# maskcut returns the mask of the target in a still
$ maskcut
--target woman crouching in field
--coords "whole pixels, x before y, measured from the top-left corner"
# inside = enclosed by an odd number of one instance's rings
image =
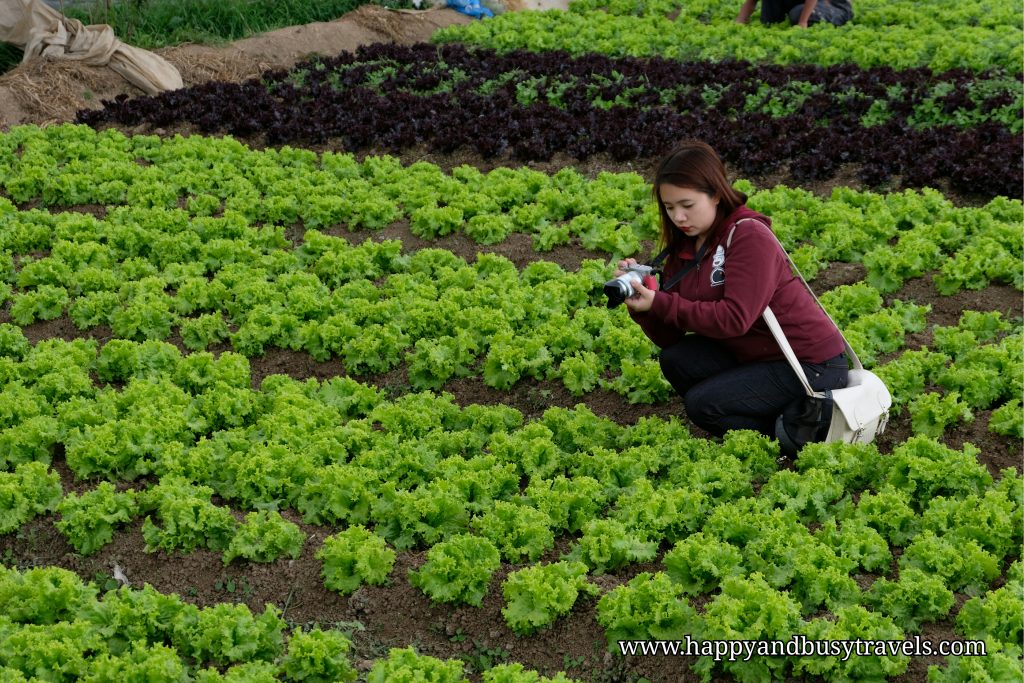
[[[636,293],[624,301],[632,318],[660,349],[660,364],[665,377],[683,398],[690,420],[715,436],[734,429],[750,429],[775,437],[776,420],[788,404],[806,397],[806,392],[761,315],[770,305],[815,391],[846,387],[848,366],[841,334],[800,279],[792,272],[786,253],[770,229],[771,219],[746,207],[746,195],[735,190],[727,181],[725,167],[710,145],[691,140],[678,145],[658,165],[652,189],[661,210],[661,241],[666,250],[662,288],[652,277],[634,287]],[[617,276],[636,260],[619,261]]]

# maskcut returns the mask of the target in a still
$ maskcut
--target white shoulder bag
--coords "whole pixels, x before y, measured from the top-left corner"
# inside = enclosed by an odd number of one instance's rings
[[[802,367],[771,308],[767,306],[762,315],[787,360],[804,387],[807,396],[793,403],[776,420],[776,434],[783,452],[792,456],[807,442],[825,442],[868,443],[885,430],[892,401],[890,392],[878,376],[865,368],[837,325],[851,365],[846,388],[817,392],[813,390]],[[779,243],[792,269],[834,325],[834,321],[822,305],[783,246]],[[755,219],[749,218],[736,222],[751,221],[763,227],[776,237],[767,225]],[[727,248],[731,242],[735,223],[727,241]]]

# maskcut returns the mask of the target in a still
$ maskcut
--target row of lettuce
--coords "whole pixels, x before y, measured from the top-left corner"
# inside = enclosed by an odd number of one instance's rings
[[[266,281],[242,281],[229,289],[218,278],[209,283],[199,277],[182,283],[175,299],[158,290],[132,294],[124,308],[118,303],[132,283],[115,291],[84,295],[69,306],[71,320],[85,331],[109,323],[112,333],[129,339],[111,341],[103,348],[96,370],[103,382],[122,381],[151,358],[179,358],[179,348],[164,342],[178,322],[174,310],[195,314],[180,318],[181,345],[196,352],[225,344],[251,358],[279,348],[305,351],[318,360],[341,359],[346,375],[376,377],[401,366],[404,378],[413,390],[439,390],[457,378],[477,378],[489,387],[508,391],[521,381],[552,379],[580,398],[600,388],[618,393],[634,404],[667,401],[673,393],[660,371],[656,348],[642,335],[633,334],[624,309],[609,310],[596,300],[604,296],[594,286],[601,281],[582,272],[567,274],[552,264],[534,264],[519,272],[506,260],[483,256],[472,267],[439,250],[421,250],[410,258],[411,275],[391,275],[399,292],[387,288],[374,300],[349,296],[359,283],[333,291],[298,278],[281,278],[293,287],[270,286]],[[1023,436],[1020,403],[1023,377],[1021,328],[996,311],[965,311],[955,326],[930,326],[931,344],[906,350],[907,334],[926,331],[929,307],[895,300],[884,306],[879,292],[862,283],[834,288],[820,298],[868,367],[874,367],[893,393],[893,415],[907,407],[915,432],[940,437],[953,424],[972,421],[977,411],[993,410],[988,428],[1005,436]],[[39,304],[55,287],[43,284],[31,295],[16,295],[9,314],[20,323],[61,314],[64,298],[48,311]],[[0,325],[1,346],[9,350],[28,346],[18,327]],[[221,309],[230,315],[249,310],[232,333]],[[459,292],[462,296],[438,299],[437,291]],[[4,379],[18,379],[18,372],[5,367]],[[140,346],[129,340],[151,338]],[[508,306],[492,305],[500,297]]]
[[[866,69],[851,65],[772,65],[738,61],[682,62],[661,57],[616,59],[595,52],[575,57],[564,51],[537,53],[521,50],[506,53],[460,43],[399,45],[377,43],[331,57],[320,56],[285,70],[267,72],[260,81],[273,93],[291,86],[279,97],[308,96],[325,91],[338,95],[363,87],[381,96],[446,94],[454,104],[467,94],[511,96],[509,101],[525,107],[541,101],[579,116],[591,105],[603,109],[622,107],[645,111],[664,105],[683,115],[706,107],[720,110],[734,120],[741,114],[758,113],[781,119],[792,114],[811,115],[824,125],[838,125],[849,116],[858,117],[862,125],[869,127],[893,121],[910,130],[944,126],[967,128],[993,121],[1018,134],[1024,126],[1021,113],[1020,74],[1012,75],[996,70],[978,74],[959,69],[937,74],[926,68],[895,70],[889,66]]]
[[[804,32],[787,30],[788,26],[760,26],[755,18],[748,26],[735,24],[738,6],[733,0],[658,0],[640,3],[617,0],[574,0],[567,12],[517,12],[504,14],[494,20],[444,28],[434,34],[433,41],[476,44],[502,51],[525,48],[532,51],[565,50],[575,54],[598,52],[613,56],[660,56],[680,60],[740,60],[786,64],[801,63],[824,65],[851,63],[864,67],[889,66],[899,69],[928,67],[937,72],[955,68],[983,71],[997,66],[1018,73],[1024,60],[1024,32],[1019,12],[1012,6],[984,1],[922,3],[863,0],[854,5],[854,20],[838,28],[825,24]]]
[[[665,450],[682,449],[671,457],[719,458],[710,469],[681,466],[667,475],[676,484],[728,493],[727,498],[751,494],[754,484],[775,471],[775,443],[738,434],[720,449],[689,436],[679,423],[654,421],[624,429],[579,407],[572,411],[552,408],[541,423],[524,425],[520,412],[505,406],[457,408],[448,394],[412,393],[389,402],[382,392],[347,378],[302,383],[275,375],[253,391],[247,360],[234,353],[178,355],[176,349],[157,343],[112,342],[97,353],[95,342],[51,340],[36,345],[20,360],[5,354],[3,441],[5,470],[37,462],[48,464],[58,447],[79,479],[133,480],[144,475],[179,476],[212,488],[212,492],[165,485],[140,500],[106,491],[93,507],[134,511],[173,510],[176,499],[209,499],[213,493],[251,508],[288,502],[313,523],[376,523],[386,539],[403,548],[436,541],[444,525],[429,531],[399,517],[416,510],[401,492],[436,483],[462,503],[450,508],[464,524],[466,511],[479,512],[495,501],[518,493],[520,478],[592,477],[597,490],[576,490],[572,506],[585,505],[582,513],[593,513],[643,472],[665,468],[645,439]],[[533,491],[526,491],[560,531],[579,532],[587,515],[537,502],[569,491]],[[134,347],[133,364],[122,368],[115,385],[95,386],[89,374],[110,371],[111,347]],[[98,521],[88,509],[66,528],[79,551],[96,550],[101,540],[76,531]],[[192,549],[207,539],[165,541],[157,529],[143,529],[151,547]],[[860,454],[866,468],[884,479],[890,461],[874,451]],[[1,529],[16,531],[30,508],[13,505]],[[975,462],[950,480],[985,481],[985,469]],[[555,430],[593,430],[585,450]],[[639,494],[620,515],[623,522],[649,501]],[[668,541],[695,530],[680,516]],[[842,499],[844,488],[821,486],[825,502]],[[221,515],[217,528],[234,532],[234,521]],[[729,454],[758,461],[751,472]],[[208,541],[222,551],[232,534]],[[333,463],[346,466],[317,474],[312,471]],[[972,463],[977,450],[967,445],[963,458]],[[543,543],[528,554],[534,559],[548,546]],[[55,499],[41,494],[37,497],[50,507]],[[40,491],[59,491],[50,480]],[[68,512],[78,511],[80,501],[72,500]],[[873,477],[866,482],[874,488],[884,483]],[[693,514],[699,516],[702,508],[694,498]],[[175,523],[174,533],[185,534],[185,528]],[[780,483],[794,473],[781,472]]]
[[[539,101],[581,115],[589,104],[604,109],[618,106],[646,111],[663,105],[683,114],[706,107],[720,109],[732,119],[742,113],[762,113],[778,119],[793,114],[813,115],[821,124],[837,124],[851,114],[867,127],[893,121],[914,130],[946,125],[964,128],[995,121],[1015,133],[1022,132],[1020,74],[1010,75],[996,70],[978,74],[959,69],[937,74],[925,68],[895,70],[888,66],[865,69],[851,65],[769,65],[738,61],[684,62],[662,58],[613,58],[596,53],[575,57],[563,51],[536,53],[520,50],[505,54],[490,49],[457,43],[438,46],[373,44],[331,57],[321,57],[298,64],[292,69],[266,73],[261,80],[273,93],[287,84],[296,88],[289,95],[303,95],[321,90],[339,93],[365,87],[380,95],[409,94],[423,97],[443,93],[457,102],[462,90],[480,95],[509,94],[518,105],[527,106]]]
[[[60,214],[51,256],[8,264],[7,278],[18,283],[7,314],[22,327],[67,314],[83,336],[102,327],[121,339],[158,342],[177,332],[184,347],[198,352],[225,344],[248,357],[260,356],[276,348],[306,351],[316,360],[342,359],[347,374],[377,376],[401,366],[412,389],[439,389],[459,377],[479,377],[487,386],[506,391],[527,378],[557,380],[578,397],[600,388],[618,392],[636,404],[668,400],[672,391],[660,372],[655,347],[642,335],[634,334],[624,308],[607,309],[600,285],[612,276],[608,263],[586,260],[578,271],[568,272],[551,262],[537,261],[520,270],[506,258],[482,253],[471,266],[449,252],[430,248],[403,255],[400,243],[392,240],[352,246],[344,240],[308,230],[304,244],[294,251],[259,254],[249,244],[252,258],[234,260],[206,276],[212,252],[192,262],[152,263],[139,256],[118,260],[116,249],[92,240],[61,242],[62,229],[89,223],[75,214]],[[918,432],[939,436],[950,423],[973,419],[973,412],[1001,406],[991,427],[1006,435],[1020,432],[1012,416],[1021,392],[1021,329],[997,311],[965,311],[956,326],[931,326],[932,344],[881,363],[905,348],[908,334],[926,331],[929,307],[894,299],[886,303],[876,288],[862,283],[835,287],[820,298],[868,367],[879,366],[894,395],[894,412],[907,404]],[[105,346],[97,369],[103,381],[121,381],[139,361],[135,345],[113,342]],[[17,350],[28,345],[18,328],[4,324],[3,346]],[[164,342],[144,345],[143,356],[180,355],[177,348]],[[154,247],[153,258],[173,258],[165,240],[139,240],[134,243]],[[125,223],[108,233],[114,244],[140,224]],[[180,240],[189,232],[184,228],[171,239]]]
[[[346,634],[337,630],[290,628],[279,609],[270,604],[258,615],[244,605],[223,603],[200,609],[173,595],[160,594],[148,585],[141,589],[124,588],[99,595],[93,584],[84,584],[75,573],[52,567],[19,571],[0,567],[0,656],[0,677],[12,683],[33,680],[109,683],[144,680],[171,683],[250,683],[355,681],[360,676],[352,657],[352,642]],[[376,660],[364,679],[370,683],[386,683],[399,680],[464,681],[462,661],[440,661],[408,649],[392,649],[386,658]],[[483,673],[484,683],[572,683],[565,676],[544,677],[517,664],[500,664]]]
[[[379,375],[403,364],[413,389],[438,389],[458,377],[479,377],[489,386],[505,391],[524,378],[558,380],[577,397],[603,387],[637,402],[663,401],[671,395],[647,339],[634,333],[623,308],[607,310],[600,285],[612,276],[612,262],[584,259],[574,272],[543,260],[519,268],[499,254],[480,254],[473,263],[434,247],[406,253],[398,240],[367,240],[356,247],[342,238],[307,229],[297,248],[284,235],[293,220],[331,229],[347,218],[347,230],[380,228],[409,215],[411,232],[426,238],[459,228],[462,209],[491,207],[460,227],[532,216],[521,228],[564,229],[567,238],[629,256],[654,234],[649,189],[636,174],[602,174],[592,181],[569,169],[550,176],[526,169],[480,172],[465,166],[447,174],[427,163],[404,167],[393,159],[369,157],[359,164],[351,156],[293,150],[253,152],[232,141],[160,140],[68,128],[14,130],[4,187],[18,202],[41,200],[52,209],[111,199],[130,205],[99,207],[102,218],[80,211],[19,210],[7,199],[0,218],[0,305],[11,299],[5,315],[22,327],[67,315],[78,331],[134,340],[165,340],[176,334],[188,350],[229,347],[252,358],[276,348],[306,351],[319,361],[340,358],[348,375]],[[786,187],[754,193],[749,204],[772,216],[774,229],[809,279],[833,260],[864,263],[867,283],[838,287],[821,297],[868,367],[890,360],[882,371],[894,389],[894,411],[907,404],[917,429],[937,437],[952,422],[972,419],[973,412],[1003,406],[991,426],[1001,434],[1018,434],[1012,398],[1020,394],[1019,332],[997,312],[967,313],[958,325],[928,329],[928,307],[882,296],[931,271],[940,294],[1002,281],[1021,288],[1020,202],[998,199],[981,208],[955,208],[936,191],[882,195],[837,189],[829,201]],[[934,341],[893,361],[910,334],[929,330]],[[315,219],[317,207],[342,206],[348,215]],[[424,228],[425,217],[452,214],[445,228]],[[617,246],[593,243],[601,229],[614,233]],[[81,188],[81,194],[54,196],[52,188]],[[88,177],[106,174],[120,179],[86,185]],[[105,354],[131,353],[114,344]],[[120,196],[108,195],[109,185],[118,185]],[[367,207],[381,201],[383,213]]]
[[[124,588],[98,596],[93,584],[83,584],[77,575],[54,567],[21,572],[0,567],[0,602],[6,609],[0,620],[0,652],[4,653],[3,678],[13,682],[35,680],[107,682],[137,680],[257,683],[280,681],[355,681],[359,675],[350,658],[352,645],[347,635],[336,630],[288,628],[278,609],[269,603],[258,616],[244,605],[223,603],[200,609],[175,596],[160,594],[148,585],[139,590]],[[598,600],[601,621],[609,626],[609,640],[690,635],[704,621],[708,635],[768,637],[844,640],[878,638],[897,641],[903,633],[888,620],[859,606],[838,608],[836,620],[800,620],[797,605],[769,587],[759,573],[746,580],[731,576],[724,579],[721,595],[698,617],[679,586],[662,572],[642,574]],[[977,680],[1014,680],[1020,676],[1020,626],[1013,622],[1024,580],[1017,561],[1005,586],[964,604],[956,623],[974,645],[984,647],[985,656],[950,656],[948,667],[929,666],[929,683],[952,683]],[[878,680],[907,671],[908,656],[876,650],[847,660],[809,655],[725,662],[723,670],[740,677],[778,677],[787,673],[819,675],[825,681]],[[438,683],[465,683],[465,662],[420,655],[413,648],[395,649],[374,662],[365,679],[368,683],[423,680]],[[562,672],[549,678],[516,664],[499,664],[482,672],[483,683],[572,683]],[[592,593],[592,584],[575,585],[572,565],[560,563],[537,568],[551,574],[548,589],[561,589],[563,594]],[[704,681],[710,680],[715,663],[706,656],[695,666]],[[770,612],[774,623],[768,628],[752,624],[751,613]],[[994,633],[989,625],[999,619],[1000,628]],[[654,620],[646,610],[659,609]]]
[[[514,234],[530,234],[535,250],[546,251],[570,242],[611,258],[636,255],[659,235],[659,219],[649,186],[638,173],[601,173],[591,180],[570,166],[550,175],[527,168],[499,168],[485,173],[465,164],[447,171],[423,161],[406,166],[389,155],[356,160],[352,155],[290,148],[254,151],[233,139],[128,137],[112,129],[98,133],[86,127],[67,125],[47,128],[17,127],[0,137],[0,183],[11,203],[57,209],[99,204],[104,222],[78,215],[81,226],[57,231],[94,233],[107,223],[126,224],[138,233],[124,237],[123,256],[131,258],[157,251],[146,242],[159,239],[162,261],[202,256],[195,241],[177,246],[166,233],[197,231],[200,242],[217,241],[226,256],[212,259],[209,269],[232,257],[233,246],[253,258],[250,246],[229,243],[251,233],[249,227],[270,227],[247,240],[261,253],[287,244],[280,232],[283,228],[375,230],[408,220],[411,233],[426,240],[461,233],[484,245],[499,244]],[[735,184],[750,195],[749,206],[772,216],[774,230],[809,279],[830,262],[865,263],[868,281],[885,294],[897,290],[904,281],[938,269],[936,284],[941,294],[952,294],[961,288],[980,289],[993,281],[1024,287],[1017,264],[1023,256],[1016,229],[1024,218],[1021,201],[998,196],[980,208],[956,208],[936,190],[880,194],[837,187],[827,200],[801,189],[781,187],[760,191],[744,180]],[[0,249],[14,253],[43,252],[53,247],[56,221],[71,221],[72,217],[52,217],[40,211],[16,211],[6,202],[0,209],[6,223]],[[144,209],[165,209],[148,216]]]
[[[623,427],[584,408],[549,410],[536,422],[505,406],[456,406],[449,395],[410,394],[391,402],[379,391],[346,378],[301,382],[276,374],[252,392],[246,359],[233,353],[178,355],[151,343],[135,345],[136,360],[115,378],[123,388],[97,387],[88,377],[111,360],[91,342],[51,340],[5,357],[19,379],[5,383],[6,420],[20,426],[21,441],[4,443],[9,458],[0,477],[3,531],[10,534],[41,514],[57,511],[56,526],[83,555],[99,551],[119,528],[141,517],[146,550],[173,553],[205,548],[222,552],[224,561],[268,562],[298,555],[309,538],[279,511],[291,509],[309,523],[339,529],[317,551],[326,587],[346,595],[361,585],[393,581],[394,549],[429,549],[425,563],[407,578],[435,602],[479,605],[501,563],[527,563],[502,582],[506,625],[514,634],[531,635],[570,611],[581,595],[600,593],[589,577],[660,559],[663,571],[642,575],[602,596],[596,608],[612,647],[623,638],[735,637],[782,640],[796,634],[828,639],[899,639],[951,614],[957,592],[976,597],[957,612],[957,631],[966,638],[984,640],[991,653],[1018,656],[1022,601],[1014,568],[1005,587],[995,585],[1018,552],[1023,523],[1020,473],[1008,468],[995,481],[969,444],[957,452],[924,436],[913,437],[883,457],[873,445],[814,444],[801,451],[792,470],[779,470],[777,443],[753,432],[731,432],[721,444],[693,437],[677,420],[646,419]],[[907,668],[906,656],[840,660],[764,659],[725,667],[737,675],[808,671],[833,680],[898,674]],[[47,468],[58,445],[76,479],[101,481],[92,491],[64,496],[61,479]],[[548,563],[537,563],[564,534],[574,538],[566,555]],[[688,605],[689,597],[714,594],[701,616]],[[993,674],[1007,663],[996,655],[977,664]],[[145,474],[156,484],[137,491],[125,485]],[[247,513],[242,522],[213,496]],[[837,622],[815,617],[823,609],[839,616]],[[855,578],[874,579],[863,590]]]
[[[311,144],[331,140],[351,151],[367,148],[400,152],[418,144],[446,153],[465,148],[487,157],[509,154],[520,161],[547,160],[562,152],[580,160],[601,153],[620,161],[656,158],[672,147],[681,133],[706,141],[743,174],[764,174],[787,168],[798,181],[832,178],[848,163],[861,165],[860,178],[871,185],[938,186],[944,183],[965,194],[1012,196],[1024,180],[1015,170],[1023,122],[1020,74],[951,72],[935,75],[924,69],[897,72],[888,67],[864,70],[857,67],[767,66],[733,62],[680,62],[667,59],[613,59],[594,54],[572,57],[564,52],[540,54],[522,50],[503,55],[482,47],[419,45],[411,46],[372,45],[331,58],[320,58],[243,83],[212,82],[153,96],[108,102],[100,109],[80,111],[77,121],[95,126],[162,127],[189,123],[202,132],[262,138],[269,144]]]

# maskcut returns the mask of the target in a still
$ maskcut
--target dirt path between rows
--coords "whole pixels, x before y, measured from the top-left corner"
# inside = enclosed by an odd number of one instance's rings
[[[239,82],[257,76],[270,69],[289,68],[302,58],[312,54],[330,55],[353,50],[362,45],[378,42],[409,44],[426,41],[439,28],[474,21],[470,17],[446,8],[422,10],[392,10],[373,5],[365,5],[335,20],[283,28],[221,46],[185,45],[155,50],[179,69],[186,86],[214,80]],[[99,108],[102,102],[123,93],[132,96],[145,94],[108,68],[85,66],[71,61],[43,59],[19,66],[0,77],[0,131],[22,123],[44,125],[72,121],[80,108]]]

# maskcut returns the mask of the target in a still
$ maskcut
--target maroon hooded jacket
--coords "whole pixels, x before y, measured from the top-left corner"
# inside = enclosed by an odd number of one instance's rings
[[[707,237],[708,246],[700,263],[668,291],[656,291],[652,309],[643,313],[629,312],[653,343],[663,348],[673,345],[687,332],[719,340],[742,362],[773,361],[785,358],[761,315],[765,307],[770,305],[798,358],[805,363],[819,363],[839,355],[845,349],[842,336],[791,269],[785,252],[769,229],[770,219],[742,205],[731,214]],[[677,258],[669,258],[665,264],[663,281],[667,282],[686,262],[694,259],[696,238],[686,237]],[[730,246],[725,247],[731,230],[733,234]],[[751,220],[736,222],[746,218],[756,218],[761,224]]]

